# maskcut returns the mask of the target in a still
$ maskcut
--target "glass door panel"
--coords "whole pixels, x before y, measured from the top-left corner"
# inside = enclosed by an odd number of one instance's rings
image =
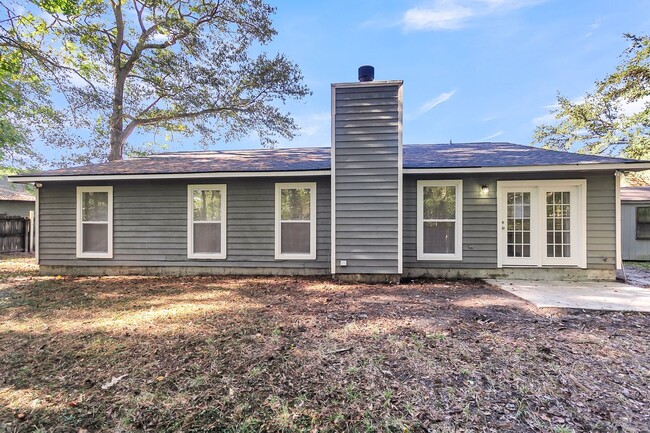
[[[507,231],[506,235],[507,239],[507,244],[506,253],[507,257],[531,257],[531,192],[507,192],[507,224],[506,222]]]
[[[507,265],[532,265],[538,260],[536,229],[539,225],[537,215],[539,207],[537,203],[537,190],[533,188],[515,188],[502,189],[500,197],[501,214],[500,241],[503,246],[501,252],[502,264]]]

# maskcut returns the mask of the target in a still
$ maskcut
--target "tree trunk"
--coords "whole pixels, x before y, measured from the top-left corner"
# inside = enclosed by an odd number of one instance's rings
[[[123,159],[122,154],[124,139],[122,109],[122,101],[120,100],[114,99],[113,104],[113,109],[110,121],[110,144],[109,161],[119,160]]]
[[[116,39],[113,47],[113,74],[114,82],[112,108],[112,112],[109,119],[110,141],[109,161],[121,160],[124,142],[125,141],[123,112],[124,94],[124,88],[126,80],[126,71],[123,70],[121,57],[124,32],[124,25],[121,8],[121,2],[116,2],[113,7],[116,20]]]

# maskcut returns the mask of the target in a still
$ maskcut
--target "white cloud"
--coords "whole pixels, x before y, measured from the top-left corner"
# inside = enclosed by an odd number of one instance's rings
[[[584,34],[584,38],[588,38],[593,35],[595,31],[601,27],[602,23],[602,19],[598,17],[598,19],[588,26],[588,30],[589,31]]]
[[[456,92],[456,89],[448,92],[444,92],[433,98],[427,101],[420,106],[415,114],[413,115],[406,116],[408,120],[412,120],[421,116],[431,110],[437,106],[450,99]]]
[[[472,18],[502,13],[541,3],[546,0],[435,0],[431,6],[416,7],[407,10],[402,17],[401,23],[405,31],[453,30],[465,27]]]
[[[537,126],[554,122],[556,120],[555,115],[556,114],[550,113],[544,115],[536,117],[532,119],[532,123]]]
[[[403,18],[403,25],[406,30],[451,30],[460,28],[475,13],[472,9],[453,4],[440,4],[435,7],[430,9],[424,8],[413,8],[406,11]]]
[[[296,120],[299,126],[299,134],[306,137],[310,137],[318,135],[324,132],[329,132],[331,118],[331,114],[328,112],[322,112],[299,117]]]
[[[488,136],[480,138],[476,141],[482,142],[483,141],[487,141],[491,139],[493,139],[500,136],[504,134],[504,131],[501,130],[497,132]]]
[[[647,108],[650,103],[650,96],[646,96],[635,101],[629,102],[625,102],[621,104],[621,112],[624,116],[629,117],[639,113]]]
[[[556,117],[555,111],[560,110],[560,106],[556,101],[555,103],[546,105],[543,108],[548,111],[548,113],[534,118],[532,119],[532,123],[537,126],[544,124],[552,123],[556,121]],[[579,96],[574,98],[570,102],[573,104],[581,104],[585,102],[585,96]]]

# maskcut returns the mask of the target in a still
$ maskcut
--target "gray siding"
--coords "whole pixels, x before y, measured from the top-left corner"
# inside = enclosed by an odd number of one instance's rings
[[[0,201],[0,215],[14,216],[27,217],[29,216],[29,211],[35,211],[35,201]]]
[[[622,260],[641,260],[645,261],[650,260],[650,240],[636,240],[636,209],[639,207],[650,207],[650,202],[623,202],[621,208]]]
[[[494,269],[497,265],[497,199],[496,184],[498,180],[534,180],[536,176],[528,175],[493,175],[466,177],[460,176],[445,177],[445,179],[463,179],[463,261],[418,261],[416,246],[416,183],[418,179],[443,179],[443,177],[406,175],[404,182],[404,268],[438,269],[443,268],[468,269]],[[615,181],[613,173],[587,174],[586,175],[546,174],[536,178],[540,179],[587,178],[587,268],[592,269],[610,269],[615,266]],[[490,192],[487,196],[480,193],[480,185],[489,185]]]
[[[42,265],[137,266],[199,266],[222,267],[295,268],[328,271],[330,263],[330,188],[329,177],[318,177],[317,181],[317,260],[276,260],[274,254],[275,182],[315,181],[314,178],[255,179],[171,181],[146,181],[114,182],[114,250],[113,259],[76,259],[76,185],[69,183],[45,184],[40,191],[40,259]],[[227,258],[223,260],[187,259],[187,184],[227,184]]]
[[[399,94],[401,82],[381,84],[361,84],[350,87],[335,87],[335,130],[334,151],[336,218],[336,273],[359,274],[398,274],[398,216],[399,156],[401,141],[400,115],[401,105]],[[347,267],[341,267],[339,260],[347,260]]]

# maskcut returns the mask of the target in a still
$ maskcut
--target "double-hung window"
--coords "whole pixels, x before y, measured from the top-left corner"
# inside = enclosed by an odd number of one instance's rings
[[[113,188],[109,186],[95,186],[91,187],[77,187],[77,220],[76,253],[77,257],[84,258],[112,258],[113,254]]]
[[[462,180],[439,180],[433,181],[423,180],[417,182],[417,260],[462,260]]]
[[[188,185],[188,257],[200,259],[226,259],[226,185]]]
[[[316,259],[316,183],[310,182],[308,183],[277,183],[275,193],[275,259],[301,259],[312,260]]]

